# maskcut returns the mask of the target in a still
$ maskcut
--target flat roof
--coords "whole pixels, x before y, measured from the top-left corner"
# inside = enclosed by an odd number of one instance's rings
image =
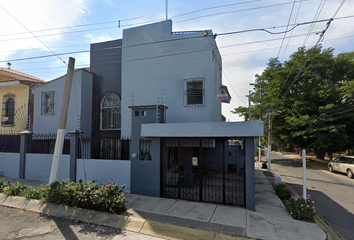
[[[248,121],[246,122],[208,122],[178,123],[164,123],[142,124],[141,127],[141,136],[144,137],[243,137],[264,136],[264,121]]]

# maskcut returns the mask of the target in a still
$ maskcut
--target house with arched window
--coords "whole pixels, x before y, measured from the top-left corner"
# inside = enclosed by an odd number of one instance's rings
[[[16,134],[19,132],[29,129],[31,129],[33,120],[33,102],[31,96],[31,92],[34,87],[39,86],[45,83],[45,81],[35,77],[12,69],[6,68],[0,68],[0,95],[2,103],[1,114],[1,120],[0,133],[5,134]]]

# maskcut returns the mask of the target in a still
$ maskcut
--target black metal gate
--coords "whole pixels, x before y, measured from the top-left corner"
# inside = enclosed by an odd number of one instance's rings
[[[205,138],[162,138],[161,181],[161,196],[164,197],[200,201],[231,204],[245,206],[245,174],[244,169],[245,163],[243,139],[239,139],[219,138],[215,139]]]

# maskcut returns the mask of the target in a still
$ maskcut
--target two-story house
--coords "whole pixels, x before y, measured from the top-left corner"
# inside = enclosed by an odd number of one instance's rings
[[[0,68],[0,95],[2,99],[1,120],[0,132],[5,133],[10,133],[14,134],[31,128],[33,120],[33,100],[31,97],[31,92],[33,88],[44,84],[45,81],[30,75],[8,68]]]

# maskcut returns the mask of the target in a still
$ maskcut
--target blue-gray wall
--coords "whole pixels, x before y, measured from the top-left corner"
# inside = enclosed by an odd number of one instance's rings
[[[246,188],[246,209],[250,210],[255,211],[255,179],[254,158],[254,137],[247,137],[245,140],[245,174],[246,180],[245,178]]]
[[[144,160],[140,160],[140,150],[141,128],[141,124],[146,123],[150,123],[161,124],[156,122],[156,106],[132,106],[132,130],[131,151],[131,155],[135,153],[139,157],[135,158],[131,158],[131,193],[152,196],[160,197],[160,139],[155,139],[151,142],[150,151],[152,158],[150,161]],[[164,116],[164,110],[161,106],[158,108],[160,119],[159,117],[160,122],[163,122]],[[146,111],[146,116],[142,116],[141,111]],[[135,111],[139,111],[139,116],[135,116]]]
[[[170,123],[193,122],[221,122],[221,101],[217,99],[217,94],[220,93],[221,79],[221,59],[212,31],[208,31],[208,36],[204,36],[202,31],[177,35],[172,33],[172,20],[160,22],[124,30],[123,35],[122,66],[122,136],[130,135],[130,119],[128,106],[132,105],[132,90],[133,94],[134,105],[156,105],[159,97],[159,104],[163,104],[163,89],[166,89],[166,105],[168,109],[166,122]],[[185,78],[204,78],[205,90],[204,94],[205,102],[204,106],[185,106]]]
[[[130,191],[130,161],[109,160],[81,159],[77,159],[77,182],[80,178],[89,181],[95,180],[99,184],[108,184],[111,178],[120,185],[125,185],[124,191]],[[51,167],[53,155],[51,154],[26,154],[26,165],[25,178],[31,180],[37,180],[45,182],[49,181]],[[0,175],[17,178],[19,178],[19,153],[0,153]],[[70,168],[69,170],[70,155],[62,155],[58,180],[69,179]]]
[[[19,177],[20,155],[19,153],[2,153],[1,151],[0,156],[0,175],[2,175],[17,178]]]
[[[33,131],[35,134],[39,133],[53,133],[57,133],[61,109],[66,76],[60,77],[32,90],[34,97],[34,110]],[[84,70],[78,70],[74,72],[70,98],[66,128],[66,133],[79,128],[84,132],[84,136],[91,136],[91,113],[92,91],[92,74]],[[54,91],[54,115],[42,115],[41,111],[42,103],[42,92],[46,92],[49,91]],[[80,115],[80,124],[79,121],[79,113]]]

